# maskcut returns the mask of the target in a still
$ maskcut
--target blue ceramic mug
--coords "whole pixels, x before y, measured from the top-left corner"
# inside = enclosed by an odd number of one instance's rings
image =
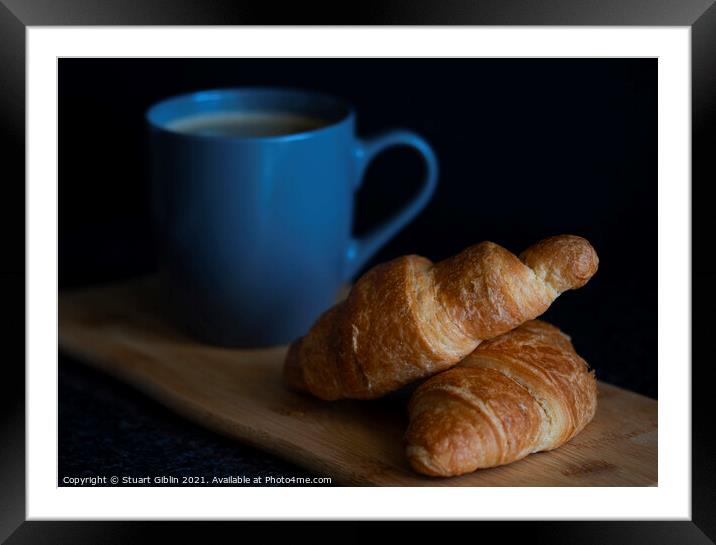
[[[169,292],[175,314],[196,337],[211,343],[228,346],[261,346],[287,343],[306,333],[317,317],[333,303],[341,285],[351,279],[368,259],[426,206],[436,187],[438,164],[431,148],[420,136],[406,130],[393,130],[364,141],[355,135],[355,114],[351,106],[339,99],[317,93],[273,88],[239,88],[197,92],[166,99],[151,107],[146,114],[150,134],[153,199],[162,284]],[[371,160],[384,149],[401,145],[413,146],[422,156],[427,169],[421,190],[409,204],[364,237],[354,238],[351,233],[355,193]],[[211,130],[211,122],[194,124],[192,119],[234,119],[243,131]],[[247,119],[259,119],[258,129],[246,128]],[[311,119],[305,126],[291,124],[297,119]],[[259,117],[263,115],[272,122],[264,128]],[[285,131],[278,125],[286,118]]]

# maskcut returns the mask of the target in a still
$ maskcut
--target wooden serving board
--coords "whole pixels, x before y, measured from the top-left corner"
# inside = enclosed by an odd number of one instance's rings
[[[406,426],[407,392],[400,392],[379,400],[367,402],[350,401],[326,402],[286,390],[280,374],[286,347],[250,350],[218,348],[202,344],[176,331],[162,315],[152,279],[63,293],[59,297],[59,348],[82,361],[130,383],[177,412],[201,424],[289,460],[343,485],[512,486],[652,486],[657,484],[657,401],[601,382],[596,418],[571,442],[554,451],[535,454],[510,465],[480,471],[461,477],[445,479],[427,478],[411,471],[403,454],[402,436]]]

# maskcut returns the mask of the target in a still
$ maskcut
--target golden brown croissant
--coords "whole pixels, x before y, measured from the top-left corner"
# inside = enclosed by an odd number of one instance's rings
[[[585,362],[575,351],[568,336],[555,327],[535,319],[514,330],[482,344],[456,367],[430,378],[413,393],[409,405],[409,425],[406,435],[406,453],[411,466],[418,472],[433,476],[456,476],[479,469],[510,463],[535,452],[557,448],[575,436],[593,418],[596,408],[596,380]]]
[[[423,257],[413,255],[401,257],[372,268],[359,279],[345,301],[331,308],[320,317],[306,336],[293,343],[287,355],[284,372],[289,385],[327,400],[346,398],[368,399],[378,397],[418,379],[427,377],[453,366],[475,349],[481,341],[502,334],[543,313],[561,292],[583,286],[596,271],[599,259],[589,242],[577,236],[563,235],[542,240],[525,251],[519,258],[497,244],[486,242],[470,247],[458,255],[435,264]]]

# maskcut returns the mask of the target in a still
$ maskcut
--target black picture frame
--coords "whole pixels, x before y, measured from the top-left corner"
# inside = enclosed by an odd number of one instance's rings
[[[188,0],[129,2],[118,0],[0,0],[0,139],[5,197],[2,201],[3,266],[2,298],[6,311],[5,346],[19,349],[5,360],[0,389],[0,537],[8,543],[113,543],[136,542],[140,537],[166,543],[170,530],[180,542],[205,542],[209,531],[232,523],[203,523],[198,527],[158,522],[25,522],[25,381],[24,367],[25,265],[24,213],[25,181],[25,31],[27,26],[142,25],[323,25],[488,25],[689,26],[692,32],[692,290],[700,296],[693,298],[692,357],[692,521],[654,521],[485,523],[501,533],[502,539],[528,534],[531,540],[546,538],[551,543],[679,543],[702,544],[716,538],[716,473],[713,466],[716,455],[716,445],[708,407],[711,389],[706,376],[709,363],[698,356],[707,338],[705,321],[695,319],[714,305],[713,289],[701,289],[716,280],[716,256],[703,250],[713,229],[714,215],[707,212],[706,181],[716,179],[716,156],[711,148],[716,130],[716,10],[713,0],[553,0],[534,2],[528,0],[492,1],[454,0],[438,2],[385,0],[363,1],[356,10],[343,3],[320,4],[290,3]],[[362,525],[340,532],[354,541],[369,538]],[[312,524],[302,524],[296,530],[314,537],[318,535]],[[417,523],[411,527],[428,536],[430,532]]]

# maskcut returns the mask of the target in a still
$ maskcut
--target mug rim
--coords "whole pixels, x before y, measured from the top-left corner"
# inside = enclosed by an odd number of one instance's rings
[[[217,140],[251,142],[255,141],[274,142],[306,139],[332,130],[354,119],[355,115],[352,105],[344,99],[322,92],[292,87],[266,86],[239,86],[206,89],[169,96],[153,103],[145,112],[145,121],[150,127],[163,133],[177,137],[202,140]],[[211,101],[221,102],[229,97],[252,96],[268,96],[299,99],[299,98],[323,102],[325,106],[335,109],[337,113],[333,119],[326,119],[326,123],[319,127],[294,133],[273,135],[249,136],[202,134],[183,132],[171,129],[167,126],[170,121],[192,114],[186,112],[172,115],[171,110],[188,105],[206,104]],[[198,108],[195,113],[203,111]],[[162,115],[168,118],[162,120]]]

